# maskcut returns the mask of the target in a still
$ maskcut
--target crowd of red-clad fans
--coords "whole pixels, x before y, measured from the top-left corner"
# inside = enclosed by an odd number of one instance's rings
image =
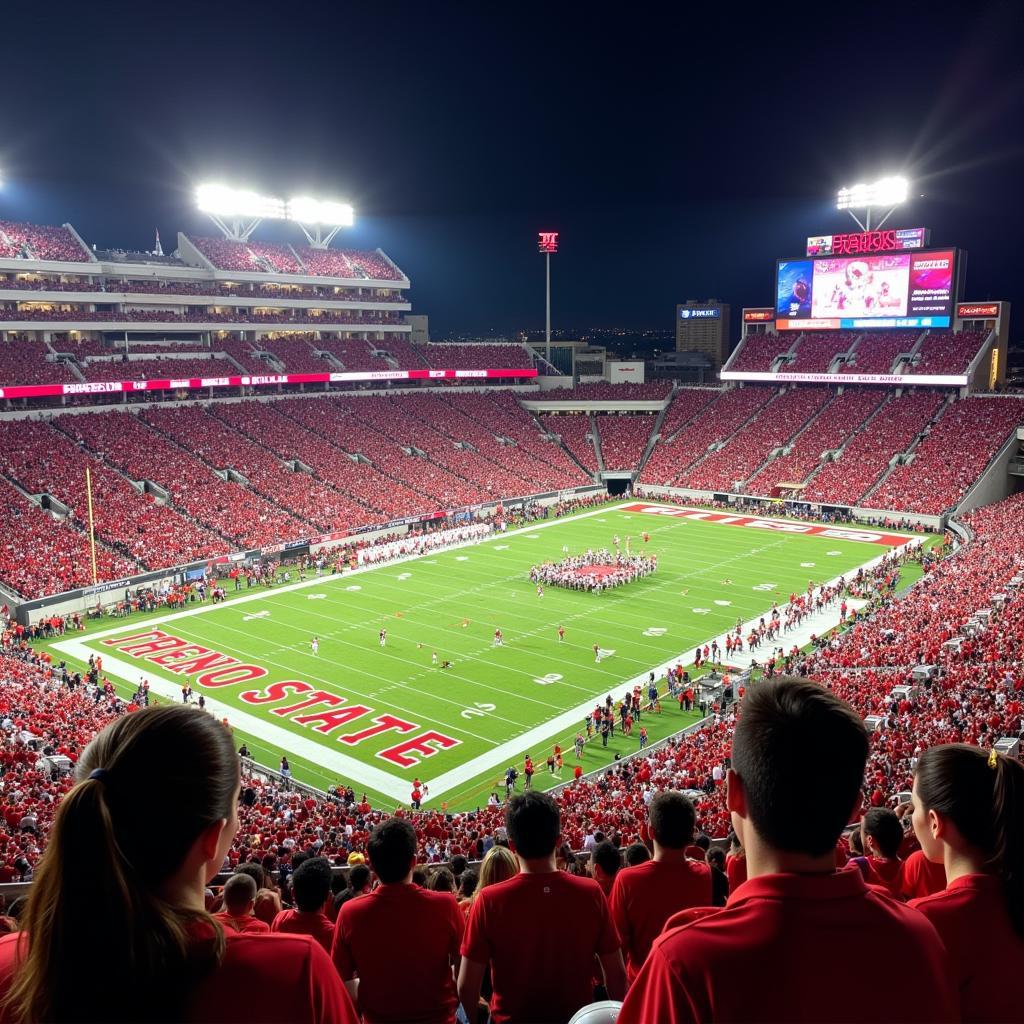
[[[785,392],[776,396],[747,424],[730,438],[726,444],[692,465],[688,471],[678,477],[679,484],[702,490],[733,491],[737,483],[746,480],[765,462],[774,451],[790,442],[830,399],[830,392],[824,388],[807,388]]]
[[[746,387],[723,391],[682,429],[669,438],[664,436],[652,452],[640,474],[640,482],[661,485],[674,484],[690,466],[706,455],[713,444],[724,441],[730,437],[775,396],[776,392],[772,388]]]
[[[822,681],[865,715],[879,715],[886,721],[872,735],[871,766],[864,783],[865,802],[871,806],[889,805],[896,794],[910,788],[913,761],[927,744],[960,740],[985,745],[1021,731],[1024,688],[1024,591],[1005,589],[1010,578],[1024,571],[1024,495],[973,512],[965,521],[976,537],[951,557],[927,565],[925,577],[903,598],[891,595],[892,569],[879,570],[870,612],[805,656],[766,654],[761,665],[770,675],[786,671]],[[607,772],[568,784],[560,793],[565,841],[575,850],[584,849],[595,831],[620,838],[623,846],[640,839],[648,790],[671,788],[702,792],[696,802],[702,830],[717,837],[728,832],[728,818],[715,767],[725,764],[738,704],[716,714],[709,726]],[[243,860],[254,853],[287,859],[289,849],[310,845],[327,856],[347,860],[350,852],[363,852],[369,830],[383,815],[343,786],[332,799],[322,800],[253,778],[255,798],[242,812],[242,825],[231,857]],[[438,862],[459,854],[477,858],[491,845],[502,821],[499,808],[491,807],[469,814],[445,815],[440,808],[411,815],[418,828],[421,860]],[[41,689],[25,691],[42,702],[63,700],[64,688],[50,682],[47,667],[20,662],[17,679],[38,678]],[[979,610],[992,608],[992,594],[1008,594],[979,635],[967,637],[963,630]],[[914,678],[914,668],[934,665],[933,678],[923,682]],[[50,718],[28,721],[24,728],[42,735]],[[74,732],[74,747],[80,747],[89,736],[89,728]],[[894,700],[889,694],[902,684],[910,687],[909,695]],[[12,670],[14,652],[4,662]],[[962,644],[948,642],[964,634]]]
[[[376,810],[344,784],[322,797],[242,774],[238,824],[204,847],[198,890],[222,868],[232,873],[221,895],[205,897],[231,936],[262,932],[307,935],[303,981],[290,977],[291,1018],[354,1021],[353,999],[366,1019],[398,1021],[429,1009],[451,1020],[460,1001],[475,1023],[481,997],[496,1020],[564,1020],[596,995],[624,999],[621,1021],[761,1019],[767,1006],[788,1020],[820,1020],[824,998],[861,975],[862,932],[888,964],[900,964],[900,986],[919,978],[915,1011],[899,1020],[1014,1020],[1017,1000],[1004,971],[1024,965],[1024,895],[1019,890],[1024,767],[993,745],[1022,731],[1024,645],[1024,498],[1023,494],[967,516],[972,541],[928,569],[909,595],[896,596],[891,562],[856,587],[872,599],[847,630],[817,643],[810,654],[771,658],[736,706],[714,709],[707,727],[563,788],[555,800],[536,792],[468,814]],[[144,823],[118,824],[120,786],[146,793],[146,832],[161,829],[160,812],[193,791],[148,778],[141,752],[159,762],[173,750],[211,789],[239,792],[228,729],[189,708],[141,709],[149,697],[143,686],[128,702],[115,694],[95,665],[86,680],[46,663],[8,631],[0,661],[0,751],[4,810],[0,818],[0,878],[35,878],[22,921],[30,942],[48,944],[57,971],[75,971],[51,950],[61,939],[51,920],[74,912],[59,898],[41,915],[42,894],[63,890],[73,835],[54,829],[55,809],[72,785],[56,761],[82,762],[78,803],[104,793],[130,857]],[[259,987],[258,947],[231,937],[226,959],[195,995],[202,1005],[222,1005],[217,979],[240,975]],[[0,984],[6,984],[24,952],[16,936],[0,941]],[[56,999],[45,983],[17,992],[24,1001]],[[381,952],[380,935],[403,929],[410,942]],[[304,999],[327,999],[333,985],[334,1009],[313,1016]],[[348,884],[332,887],[330,862],[349,865]],[[893,1020],[895,1015],[870,1003],[856,1019]],[[705,838],[724,835],[731,823],[737,831],[729,853]],[[61,811],[61,830],[83,828],[84,805],[71,820]],[[551,912],[572,923],[571,936],[547,926]],[[276,1019],[266,1006],[247,1010],[248,1019]],[[277,941],[278,959],[301,953]],[[791,983],[784,979],[795,956],[801,969]],[[735,982],[749,974],[757,984],[753,993]],[[58,854],[40,857],[48,842],[60,844]],[[807,681],[771,681],[780,671]],[[107,723],[99,747],[84,747]],[[852,814],[859,828],[840,837]],[[416,860],[438,864],[417,874]],[[398,967],[407,983],[393,991]]]
[[[918,334],[910,331],[894,331],[892,332],[871,332],[863,334],[853,353],[852,359],[843,363],[839,370],[840,373],[872,374],[891,374],[897,357],[910,352],[917,340]]]
[[[0,274],[0,291],[74,292],[107,295],[126,294],[208,296],[291,300],[310,299],[359,302],[392,303],[409,301],[400,292],[374,288],[321,286],[252,282],[245,283],[210,281],[177,281],[155,278],[143,280],[122,279],[50,278],[44,276],[10,275]]]
[[[243,242],[197,236],[189,238],[199,251],[219,270],[298,275],[366,280],[402,280],[402,275],[390,261],[377,252],[347,249],[317,249],[307,246],[294,247],[250,240]]]
[[[62,226],[43,226],[26,223],[19,223],[0,220],[0,258],[11,259],[43,260],[69,262],[89,262],[90,255],[69,230]]]
[[[9,303],[0,306],[0,321],[66,322],[165,323],[187,323],[191,324],[226,323],[269,325],[314,324],[375,325],[395,325],[401,323],[401,313],[387,310],[311,309],[295,307],[285,307],[278,309],[252,309],[243,307],[229,310],[208,310],[183,312],[169,309],[84,310],[73,308],[22,308]]]
[[[804,332],[752,333],[745,338],[728,363],[728,371],[765,372],[826,373],[838,356],[852,351],[852,358],[844,362],[836,372],[863,374],[890,374],[898,356],[909,353],[921,342],[910,362],[903,362],[900,372],[906,374],[963,374],[987,338],[986,331],[933,331],[922,337],[919,331],[906,330],[887,332],[863,332],[846,331]],[[792,359],[777,365],[775,360],[792,351]]]
[[[602,415],[595,417],[603,462],[606,470],[619,470],[632,469],[639,465],[648,443],[656,417],[649,414],[636,414],[634,415]]]
[[[907,450],[918,435],[922,433],[943,405],[944,396],[931,392],[909,392],[889,399],[850,439],[836,460],[825,463],[809,480],[802,497],[809,501],[856,505],[868,494],[888,468],[893,457]]]

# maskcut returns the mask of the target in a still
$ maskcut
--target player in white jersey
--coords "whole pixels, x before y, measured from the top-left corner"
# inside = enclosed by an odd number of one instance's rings
[[[382,628],[379,633],[379,643],[382,648],[386,647],[387,633],[386,629]]]
[[[311,651],[314,656],[318,655],[319,646],[319,642],[318,637],[314,636],[311,641]]]
[[[537,585],[537,594],[538,598],[543,599],[544,595],[543,585]]]

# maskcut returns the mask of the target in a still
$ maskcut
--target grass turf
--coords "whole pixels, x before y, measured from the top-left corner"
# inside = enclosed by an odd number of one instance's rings
[[[623,683],[681,654],[688,665],[697,645],[806,588],[809,579],[820,582],[850,571],[888,550],[877,544],[754,530],[689,519],[663,518],[609,508],[498,536],[486,542],[350,575],[330,577],[295,588],[245,592],[245,598],[176,618],[164,614],[72,638],[80,658],[88,649],[103,654],[107,674],[132,688],[144,674],[171,698],[183,680],[172,669],[127,656],[101,642],[111,628],[126,635],[157,629],[267,671],[261,679],[203,691],[222,705],[257,760],[274,767],[286,752],[295,776],[321,788],[346,781],[385,807],[407,799],[414,776],[433,783],[429,805],[458,810],[480,805],[512,762],[519,768],[527,751],[538,761],[537,788],[557,783],[542,767],[553,742],[564,749],[567,779],[573,766],[572,741],[583,720],[571,710],[625,690]],[[531,564],[610,545],[613,535],[633,537],[633,550],[659,555],[657,574],[600,594],[547,587],[541,600],[528,576]],[[294,719],[323,710],[322,706],[274,715],[306,699],[295,693],[254,707],[238,696],[286,680],[298,680],[371,711],[325,734]],[[381,752],[429,729],[458,742],[404,768],[379,757]],[[607,748],[590,742],[583,761],[586,772],[638,747],[637,726],[631,738],[617,733]],[[652,743],[696,719],[666,702],[663,714],[643,716]],[[339,738],[369,727],[382,714],[417,726],[406,734],[388,730],[351,747]],[[593,644],[615,652],[596,665]],[[449,670],[432,664],[432,653],[453,663]],[[493,647],[494,628],[503,630],[505,646]],[[340,772],[334,752],[352,758]],[[320,637],[319,655],[310,650],[312,636]],[[378,643],[380,628],[387,628],[387,646]],[[557,626],[565,626],[565,642],[558,642]],[[68,656],[58,640],[55,654]]]

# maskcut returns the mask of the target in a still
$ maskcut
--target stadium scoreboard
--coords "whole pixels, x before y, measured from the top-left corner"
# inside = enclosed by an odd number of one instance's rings
[[[862,250],[853,255],[810,256],[776,261],[775,318],[776,330],[949,328],[958,294],[963,258],[958,249],[917,249],[910,247],[867,252]],[[834,253],[835,240],[844,236],[830,236]],[[869,232],[874,235],[888,232]]]

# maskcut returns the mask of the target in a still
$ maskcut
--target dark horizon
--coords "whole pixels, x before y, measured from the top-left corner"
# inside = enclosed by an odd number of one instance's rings
[[[775,259],[802,253],[806,235],[856,229],[833,205],[837,187],[896,171],[911,178],[914,198],[887,225],[930,227],[934,245],[958,245],[969,252],[964,299],[1024,301],[1012,249],[1024,226],[1016,189],[1023,163],[1024,79],[1017,54],[1024,36],[1019,6],[993,2],[970,11],[935,3],[926,14],[869,3],[857,21],[886,29],[871,42],[883,55],[865,53],[864,33],[832,13],[816,14],[812,25],[767,11],[739,17],[730,10],[606,23],[566,8],[527,7],[510,17],[396,4],[387,15],[301,4],[290,7],[183,2],[172,10],[108,3],[101,18],[82,10],[20,10],[6,15],[7,37],[41,44],[12,47],[5,65],[10,88],[0,140],[0,218],[73,223],[90,246],[151,249],[158,228],[165,251],[175,248],[177,231],[215,233],[193,206],[191,190],[202,180],[220,180],[283,195],[303,191],[353,202],[358,222],[334,244],[383,248],[411,278],[413,311],[431,316],[431,334],[507,332],[543,325],[543,259],[536,251],[537,230],[559,230],[561,251],[553,259],[553,324],[671,330],[676,302],[714,297],[738,307],[771,303]],[[256,237],[300,241],[298,228],[266,223]]]

